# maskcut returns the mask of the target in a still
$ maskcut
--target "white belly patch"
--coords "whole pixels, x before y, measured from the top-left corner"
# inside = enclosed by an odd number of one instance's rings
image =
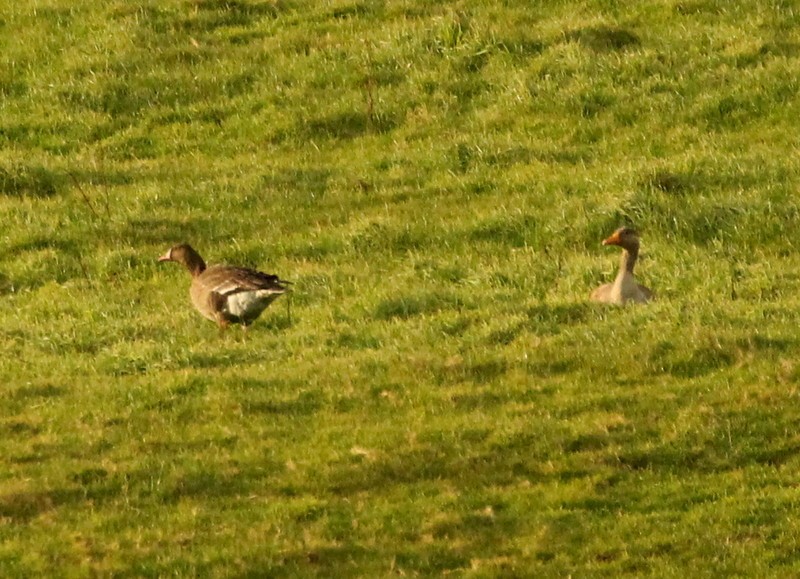
[[[268,290],[257,290],[255,291],[249,291],[239,292],[229,296],[226,301],[225,311],[229,314],[236,317],[244,319],[256,317],[275,299],[283,292],[275,292]]]

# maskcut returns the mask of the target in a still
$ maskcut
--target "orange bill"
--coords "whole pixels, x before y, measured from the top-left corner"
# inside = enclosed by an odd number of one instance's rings
[[[602,243],[604,245],[619,245],[621,240],[620,238],[619,231],[615,231],[612,235],[605,239]]]

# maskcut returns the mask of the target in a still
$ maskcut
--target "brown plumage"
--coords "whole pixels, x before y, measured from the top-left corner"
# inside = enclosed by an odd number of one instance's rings
[[[625,227],[621,227],[603,241],[603,245],[614,245],[622,247],[623,251],[619,271],[613,283],[603,285],[595,289],[590,295],[590,300],[597,302],[619,305],[623,305],[629,302],[645,303],[653,299],[653,294],[650,289],[637,283],[634,277],[634,268],[638,255],[640,243],[637,233],[632,229]]]
[[[288,282],[276,276],[245,268],[223,265],[215,265],[207,267],[201,256],[189,244],[182,244],[171,247],[158,261],[173,261],[182,264],[192,276],[190,295],[193,305],[204,317],[215,322],[222,328],[231,323],[238,323],[246,327],[259,317],[263,310],[281,295],[289,291]]]

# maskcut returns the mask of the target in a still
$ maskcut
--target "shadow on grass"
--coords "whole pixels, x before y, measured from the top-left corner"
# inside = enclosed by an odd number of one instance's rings
[[[15,288],[14,281],[10,278],[4,274],[0,272],[0,295],[12,293]]]
[[[6,437],[18,435],[30,436],[38,434],[42,429],[38,426],[22,420],[11,420],[4,423],[0,423],[0,432],[6,432]]]
[[[354,568],[354,564],[375,563],[381,557],[391,558],[391,554],[378,554],[375,549],[369,549],[349,543],[347,546],[298,548],[290,550],[282,550],[278,553],[252,555],[244,557],[242,562],[244,569],[237,573],[237,577],[244,579],[259,579],[265,577],[319,577],[326,576],[334,569]]]
[[[211,33],[218,29],[227,27],[248,28],[253,26],[258,19],[278,17],[282,9],[283,2],[247,2],[240,0],[199,0],[193,3],[193,10],[188,12],[189,16],[179,18],[185,11],[176,12],[166,7],[152,6],[121,7],[112,12],[117,19],[132,18],[145,30],[151,33],[171,35],[178,31],[196,34]]]
[[[145,375],[165,365],[174,369],[190,368],[195,369],[207,369],[235,367],[238,363],[252,363],[254,354],[243,351],[224,347],[232,341],[247,339],[241,336],[242,331],[237,328],[229,328],[225,335],[220,335],[219,330],[210,322],[200,319],[198,315],[195,320],[197,324],[202,324],[209,337],[209,341],[216,340],[220,346],[212,353],[202,352],[190,352],[185,356],[165,364],[158,353],[136,354],[105,353],[97,358],[95,362],[95,368],[103,373],[114,376]]]
[[[344,331],[339,333],[334,337],[329,338],[326,342],[329,347],[336,349],[343,348],[351,350],[361,350],[368,349],[372,350],[380,348],[381,342],[378,338],[364,333],[357,333],[349,331]]]
[[[293,303],[289,302],[292,295],[282,298],[270,306],[258,319],[245,330],[245,340],[251,336],[255,338],[258,334],[263,332],[270,333],[278,333],[289,329],[294,326],[296,322],[295,309]]]
[[[679,378],[696,378],[733,365],[736,360],[735,354],[727,349],[712,347],[697,348],[687,357],[663,360],[656,355],[650,359],[655,363],[665,368],[668,373]]]
[[[70,170],[69,175],[72,184],[78,183],[92,186],[103,185],[110,186],[128,185],[134,182],[136,178],[133,173],[125,170],[107,168],[101,166],[101,168],[96,170]]]
[[[374,310],[373,316],[378,320],[406,319],[416,316],[433,313],[444,310],[460,310],[464,305],[460,298],[452,294],[441,292],[432,292],[413,295],[409,295],[386,299],[378,303]]]
[[[87,501],[100,502],[118,496],[123,488],[123,478],[118,475],[109,474],[104,468],[89,468],[76,473],[70,476],[71,481],[79,486],[42,490],[13,492],[0,495],[0,517],[6,518],[16,523],[26,523],[39,516],[52,510],[66,506],[76,507],[83,504]]]
[[[257,20],[264,18],[275,18],[280,14],[282,2],[254,2],[238,0],[199,0],[193,4],[195,11],[193,17],[182,20],[179,24],[182,29],[196,33],[201,32],[210,33],[221,27],[252,27]]]
[[[776,413],[770,408],[750,407],[739,411],[731,411],[715,417],[711,424],[706,425],[701,432],[690,432],[675,440],[651,443],[643,447],[625,449],[609,461],[633,470],[660,471],[674,473],[697,473],[724,472],[746,468],[755,465],[778,467],[795,462],[800,455],[800,441],[785,439],[785,432],[794,425],[776,420]]]
[[[78,489],[57,489],[52,490],[17,492],[0,495],[0,517],[7,518],[17,523],[25,523],[42,514],[65,504],[82,501],[84,497],[82,492]]]
[[[519,533],[519,518],[513,513],[509,513],[505,504],[484,496],[470,496],[460,500],[456,511],[450,512],[437,521],[419,526],[412,524],[402,530],[406,545],[394,543],[370,542],[368,547],[352,542],[354,514],[351,506],[334,501],[324,505],[317,505],[298,519],[298,523],[314,522],[325,527],[325,536],[338,542],[336,546],[304,546],[274,554],[258,557],[246,562],[249,570],[243,576],[261,577],[267,569],[269,576],[312,576],[318,571],[324,576],[348,576],[347,570],[358,569],[358,575],[384,576],[388,573],[437,576],[468,568],[476,556],[492,557],[498,549],[507,544],[508,537]],[[420,537],[424,533],[428,540],[423,542]]]
[[[647,364],[655,374],[664,373],[680,378],[696,378],[734,366],[750,355],[757,353],[761,355],[769,354],[782,355],[795,351],[800,341],[793,339],[754,336],[731,340],[719,339],[710,344],[697,347],[687,352],[682,350],[671,341],[661,341],[655,344],[648,356]]]
[[[800,444],[787,444],[773,448],[758,446],[745,449],[741,446],[733,449],[710,444],[700,449],[692,448],[690,444],[683,445],[677,443],[673,445],[658,445],[651,448],[627,451],[618,455],[618,464],[633,470],[663,471],[674,473],[693,471],[698,473],[721,472],[735,470],[756,464],[778,467],[797,458],[800,454]]]
[[[49,250],[68,255],[76,256],[80,255],[82,251],[82,247],[77,241],[62,237],[56,237],[55,235],[51,237],[38,236],[32,237],[24,241],[7,245],[2,252],[3,257],[10,256],[17,256],[25,252]]]
[[[352,247],[357,253],[366,257],[372,254],[382,254],[386,252],[404,253],[410,250],[419,250],[431,245],[431,232],[420,229],[412,229],[407,226],[396,228],[373,223],[352,237],[351,242]]]
[[[747,68],[761,65],[775,58],[797,58],[800,54],[800,43],[780,40],[782,41],[767,42],[763,44],[756,50],[736,55],[733,59],[733,64],[738,68]]]
[[[335,19],[342,19],[370,17],[378,17],[384,14],[384,2],[354,2],[356,3],[334,8],[331,14]]]
[[[578,371],[583,367],[583,359],[576,355],[563,355],[555,354],[538,359],[529,360],[526,365],[526,369],[529,374],[537,377],[554,376],[565,374]]]
[[[330,170],[322,169],[288,168],[283,169],[275,169],[269,174],[262,175],[260,179],[261,186],[281,192],[284,196],[294,204],[300,206],[312,206],[320,201],[328,189],[328,184],[332,174]]]
[[[781,169],[769,172],[739,167],[733,168],[720,163],[715,166],[700,166],[685,170],[661,169],[646,172],[640,177],[638,190],[623,202],[616,210],[590,222],[581,232],[581,239],[587,249],[596,249],[601,239],[621,225],[629,225],[639,229],[647,236],[658,231],[667,239],[677,239],[701,245],[722,241],[735,241],[740,250],[749,248],[756,242],[739,232],[758,229],[757,244],[761,247],[774,241],[784,240],[788,232],[800,225],[800,213],[792,203],[783,203],[767,207],[744,208],[739,204],[709,200],[710,192],[727,192],[745,188],[756,188],[768,181],[785,181],[789,178]],[[714,105],[721,109],[708,114],[730,120],[738,118],[738,108],[747,108],[747,104],[728,102]]]
[[[584,433],[576,436],[565,444],[564,449],[568,452],[577,452],[594,451],[604,449],[610,444],[612,439],[608,434],[602,433]]]
[[[451,397],[451,401],[456,409],[462,411],[469,411],[481,409],[488,409],[504,405],[516,400],[511,398],[511,396],[495,392],[488,391],[484,391],[479,393],[474,393],[456,394]]]
[[[132,219],[122,226],[117,235],[132,245],[163,244],[165,249],[175,244],[185,242],[191,243],[195,239],[202,239],[208,236],[202,233],[215,229],[209,226],[208,220],[200,218],[191,219],[192,222],[154,217]],[[200,246],[198,250],[202,253],[204,247]],[[157,259],[159,255],[153,255],[153,261]]]
[[[391,115],[381,114],[367,114],[360,112],[350,111],[312,119],[296,127],[295,134],[304,135],[310,138],[318,138],[323,137],[339,139],[351,139],[372,133],[380,134],[389,132],[400,124],[400,120]]]
[[[487,517],[485,521],[479,517],[460,525],[456,524],[449,530],[454,535],[469,538],[465,544],[451,545],[440,534],[449,531],[444,526],[437,531],[435,544],[404,547],[395,545],[366,548],[355,544],[316,548],[300,548],[282,552],[272,557],[260,556],[244,560],[247,568],[240,576],[245,578],[276,577],[328,577],[334,569],[342,577],[367,575],[377,577],[403,575],[439,576],[452,573],[462,574],[464,569],[469,569],[475,554],[486,553],[502,544],[501,538],[513,535],[513,529],[504,523],[499,523]],[[470,537],[465,527],[471,528],[481,526],[484,532],[474,531],[474,538]]]
[[[40,165],[28,165],[16,164],[16,165],[0,167],[0,195],[13,196],[17,197],[28,195],[34,197],[50,197],[55,195],[63,189],[67,182],[67,177]]]
[[[505,246],[518,247],[532,247],[537,249],[541,248],[540,237],[540,225],[534,215],[508,215],[492,218],[478,225],[468,234],[468,238],[472,241],[500,243]]]
[[[8,99],[22,97],[28,93],[29,85],[20,74],[16,72],[16,67],[9,63],[9,64],[0,68],[0,95]],[[8,124],[5,128],[0,129],[0,139],[7,138],[14,140],[12,135],[8,135]]]
[[[59,238],[54,234],[53,238],[37,236],[25,241],[9,245],[4,250],[0,251],[0,256],[19,256],[26,253],[26,266],[15,274],[13,278],[0,275],[0,293],[4,293],[22,288],[36,289],[50,282],[63,283],[72,279],[87,278],[89,273],[83,260],[84,249],[79,242],[68,238]]]
[[[292,416],[296,417],[303,416],[310,416],[314,414],[323,407],[324,401],[322,396],[319,392],[313,391],[299,393],[295,398],[284,399],[252,400],[248,399],[241,402],[242,411],[246,414]]]
[[[466,489],[480,489],[486,486],[510,484],[519,477],[540,481],[555,476],[561,478],[564,474],[551,475],[542,473],[535,451],[538,441],[526,439],[522,445],[515,442],[492,445],[491,449],[484,452],[465,455],[462,442],[448,441],[438,438],[423,446],[404,451],[398,449],[371,463],[355,459],[330,465],[330,472],[324,484],[330,491],[338,495],[344,495],[430,481],[450,480]],[[475,432],[468,436],[487,437],[486,433]]]
[[[313,240],[304,240],[293,245],[288,245],[283,248],[284,256],[288,259],[305,260],[321,262],[325,262],[329,260],[331,256],[343,254],[347,251],[347,246],[343,240],[330,237],[323,237]],[[307,275],[304,279],[317,280],[321,280],[325,278],[324,274]]]
[[[598,27],[588,27],[575,30],[565,33],[565,38],[569,41],[578,42],[583,46],[597,52],[603,52],[618,51],[637,46],[641,43],[637,35],[626,29],[613,27],[600,26]]]
[[[644,187],[672,195],[682,195],[689,192],[696,191],[700,185],[696,177],[689,173],[664,170],[657,170],[641,179],[640,184]]]
[[[468,381],[477,384],[482,384],[494,382],[508,371],[509,365],[506,359],[488,356],[477,359],[463,360],[459,358],[447,361],[435,370],[440,383],[448,383]],[[479,397],[485,396],[483,392]]]
[[[199,470],[181,475],[168,487],[161,497],[164,502],[173,503],[188,497],[228,497],[246,493],[252,489],[252,481],[236,472],[223,472],[211,468]]]
[[[683,0],[673,5],[673,11],[677,14],[682,16],[711,15],[717,16],[723,13],[724,8],[716,2],[708,0]]]
[[[18,388],[13,394],[14,398],[22,400],[36,398],[52,398],[62,396],[67,393],[66,388],[49,384],[43,384],[39,385],[29,385]]]
[[[766,99],[749,95],[730,95],[726,94],[710,104],[705,106],[697,116],[697,120],[702,121],[712,130],[722,130],[738,128],[761,119],[773,104]]]
[[[527,147],[515,146],[494,154],[490,154],[485,157],[485,161],[487,165],[502,168],[507,168],[521,164],[527,164],[533,161],[536,157],[534,152]]]
[[[538,304],[527,309],[528,325],[530,330],[538,334],[555,334],[560,332],[563,327],[581,324],[596,316],[597,309],[588,303],[569,303],[567,304]]]

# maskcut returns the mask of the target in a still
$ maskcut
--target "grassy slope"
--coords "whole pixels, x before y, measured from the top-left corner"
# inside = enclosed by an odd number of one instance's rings
[[[252,574],[343,576],[456,571],[479,577],[500,573],[669,575],[798,572],[797,476],[799,261],[794,245],[798,224],[798,6],[793,2],[514,2],[311,2],[39,0],[27,3],[5,1],[0,12],[0,204],[3,228],[0,246],[0,380],[0,569],[4,575],[41,573]],[[242,338],[237,331],[222,336],[187,306],[185,273],[154,261],[166,247],[187,239],[210,259],[260,266],[297,282],[290,324],[280,301]],[[586,304],[589,289],[613,276],[618,255],[598,245],[601,238],[623,221],[639,226],[645,238],[640,275],[661,297],[652,307],[610,310]]]

